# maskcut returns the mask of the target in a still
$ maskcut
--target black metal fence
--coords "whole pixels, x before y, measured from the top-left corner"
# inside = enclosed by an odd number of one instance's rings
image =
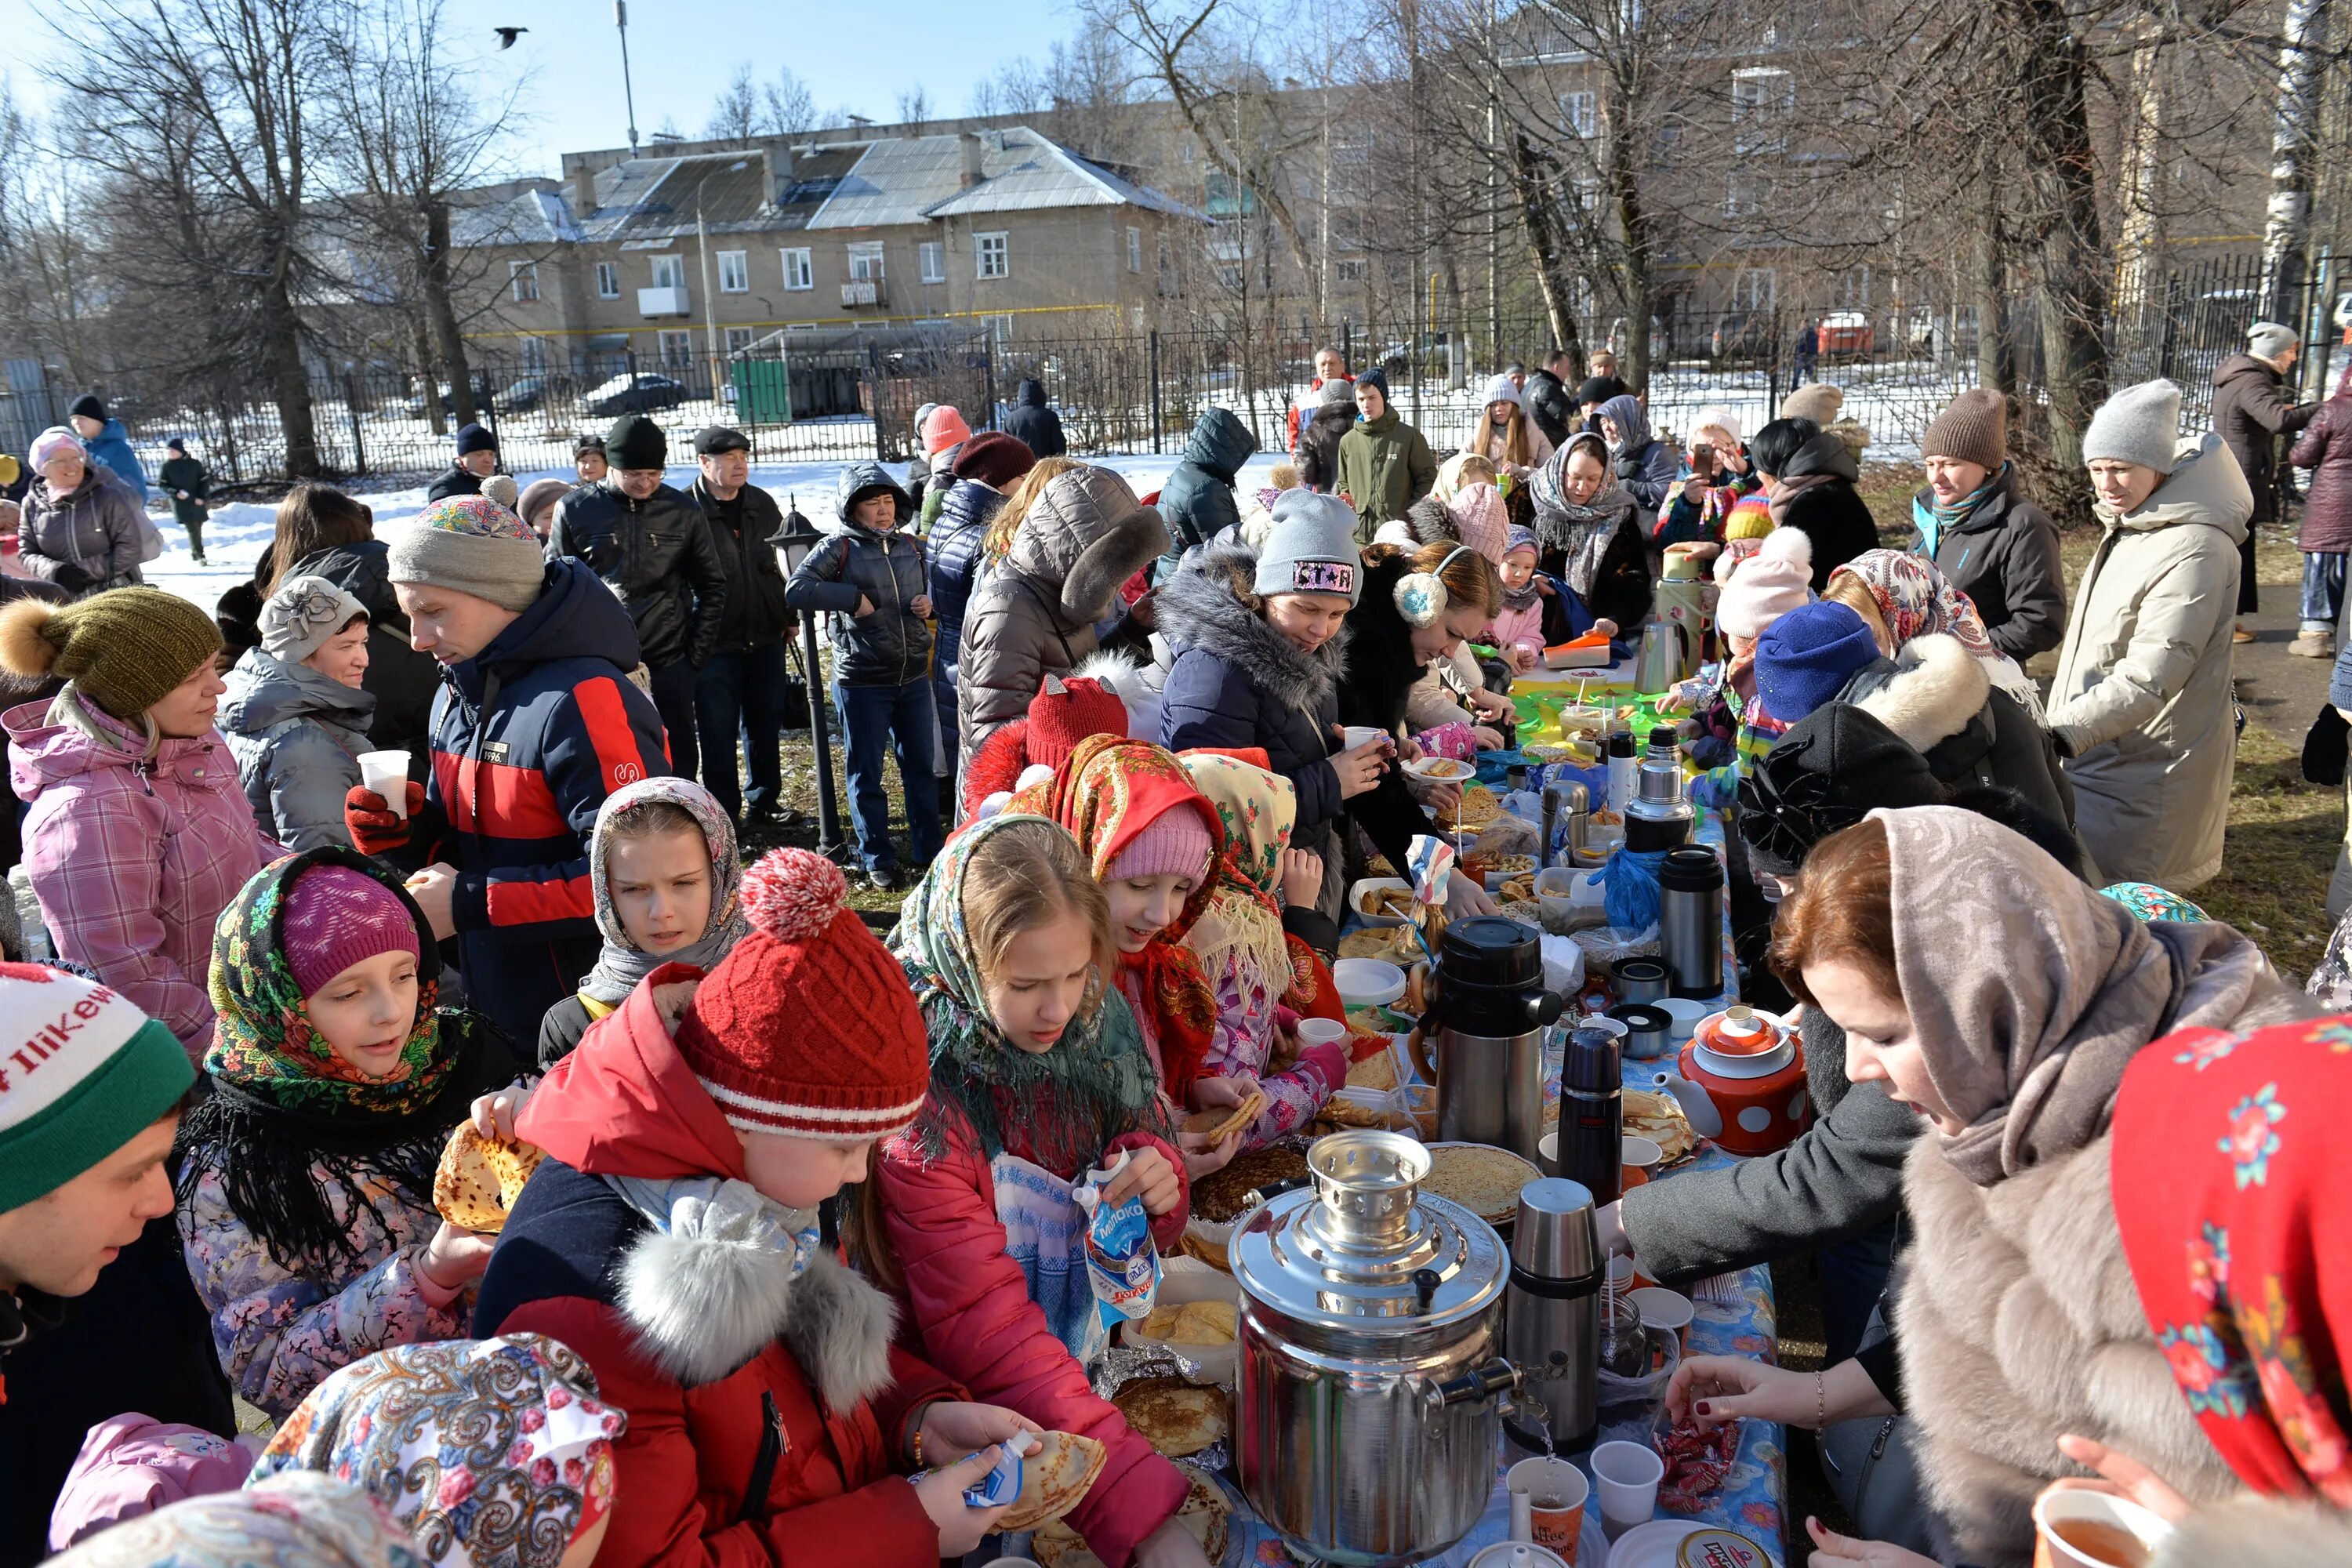
[[[913,416],[924,403],[953,404],[975,430],[999,424],[1022,381],[1039,381],[1077,453],[1177,452],[1203,408],[1228,407],[1255,432],[1262,451],[1287,448],[1287,412],[1307,390],[1318,348],[1339,347],[1351,367],[1382,366],[1401,413],[1442,452],[1468,444],[1496,371],[1515,361],[1533,369],[1551,346],[1549,321],[1531,311],[1452,330],[1418,324],[1286,321],[1011,340],[961,326],[881,332],[778,333],[729,354],[658,359],[617,352],[560,367],[483,358],[471,366],[478,416],[496,430],[507,468],[523,473],[568,466],[574,440],[629,411],[655,416],[681,454],[696,427],[718,422],[744,429],[761,463],[907,458],[918,449]],[[1883,456],[1909,456],[1926,426],[1955,393],[1979,384],[1979,322],[1973,310],[1951,307],[1887,308],[1806,319],[1770,308],[1697,312],[1680,303],[1651,321],[1647,405],[1658,430],[1685,437],[1703,409],[1722,408],[1752,434],[1798,381],[1831,381]],[[2166,374],[2184,385],[2188,421],[2205,417],[2214,366],[2243,346],[2265,283],[2258,257],[2230,255],[2121,283],[2107,336],[2116,385]],[[335,476],[418,477],[449,461],[455,399],[416,374],[354,367],[312,374],[312,419],[323,468]],[[224,485],[272,482],[285,475],[285,442],[275,401],[260,392],[129,374],[99,388],[153,459],[171,436],[186,437]],[[12,360],[0,390],[0,449],[18,451],[79,392],[34,361]],[[2321,386],[2330,343],[2351,315],[2334,257],[2322,257],[2285,312],[2313,347],[2306,387]],[[2029,300],[2000,324],[2022,387],[2037,382],[2038,332]],[[1579,323],[1587,351],[1608,348],[1629,363],[1633,327],[1623,318],[1594,317]]]

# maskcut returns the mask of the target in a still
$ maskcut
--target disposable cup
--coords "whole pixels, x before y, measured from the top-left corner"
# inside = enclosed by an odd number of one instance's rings
[[[1558,1135],[1557,1131],[1542,1134],[1538,1140],[1537,1163],[1540,1171],[1547,1176],[1555,1176],[1559,1174],[1558,1157]]]
[[[1514,1464],[1506,1475],[1510,1504],[1510,1538],[1547,1549],[1575,1568],[1584,1511],[1590,1490],[1586,1479],[1573,1463],[1555,1458],[1535,1458]]]
[[[1349,1030],[1344,1022],[1317,1017],[1302,1018],[1297,1028],[1301,1046],[1306,1047],[1345,1041],[1349,1037]]]
[[[1645,1184],[1654,1177],[1663,1163],[1663,1149],[1655,1141],[1639,1135],[1626,1134],[1622,1136],[1621,1184],[1625,1189]]]
[[[2143,1568],[2151,1562],[2174,1528],[2149,1509],[2112,1493],[2078,1488],[2045,1489],[2032,1509],[2036,1538],[2033,1568]]]
[[[1376,727],[1369,726],[1347,726],[1343,731],[1343,749],[1352,751],[1385,738],[1387,732]]]
[[[1644,1327],[1654,1334],[1673,1334],[1682,1353],[1688,1354],[1688,1330],[1695,1317],[1695,1308],[1687,1297],[1664,1287],[1651,1286],[1631,1291],[1631,1299],[1639,1311]]]
[[[1601,1442],[1591,1450],[1591,1462],[1601,1509],[1604,1530],[1612,1539],[1637,1524],[1648,1521],[1655,1512],[1657,1494],[1665,1469],[1661,1457],[1645,1444],[1623,1441]]]
[[[384,799],[394,815],[404,820],[408,775],[411,754],[406,749],[363,752],[358,758],[363,786]]]

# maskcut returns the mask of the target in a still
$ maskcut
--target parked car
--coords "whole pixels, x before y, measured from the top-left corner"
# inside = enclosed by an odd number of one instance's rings
[[[489,411],[493,394],[487,379],[477,377],[474,381],[474,397],[478,414]],[[437,400],[442,413],[446,416],[455,414],[451,384],[446,381],[436,384]],[[426,412],[424,395],[420,392],[407,398],[404,406],[410,417],[423,417]]]
[[[521,377],[497,395],[495,401],[497,411],[501,414],[512,414],[530,411],[539,407],[558,390],[562,381],[557,377],[546,374],[533,374]]]
[[[633,377],[627,374],[619,375],[590,390],[583,399],[583,413],[592,416],[614,416],[629,413],[644,413],[674,408],[689,399],[688,389],[677,381],[656,373],[638,373]]]
[[[1832,312],[1823,317],[1818,333],[1820,353],[1823,356],[1868,356],[1874,349],[1874,334],[1868,317],[1861,311],[1847,310]]]

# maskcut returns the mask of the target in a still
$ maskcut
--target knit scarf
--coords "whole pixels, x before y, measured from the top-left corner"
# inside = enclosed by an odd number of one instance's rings
[[[1087,856],[1097,881],[1108,880],[1110,868],[1129,843],[1170,808],[1207,806],[1181,762],[1162,747],[1107,734],[1087,737],[1055,770],[1054,777],[1014,795],[1006,810],[1046,816],[1068,829]],[[1172,1100],[1183,1104],[1211,1050],[1218,1015],[1214,994],[1200,961],[1184,939],[1208,907],[1216,884],[1211,874],[1192,891],[1175,920],[1139,952],[1121,952],[1119,961],[1148,1008],[1159,1047],[1162,1082]],[[1223,825],[1209,809],[1213,868],[1224,853]]]
[[[1612,473],[1606,446],[1599,436],[1587,432],[1579,434],[1554,453],[1530,481],[1530,495],[1535,504],[1536,533],[1545,550],[1560,550],[1566,557],[1562,575],[1580,598],[1590,600],[1598,572],[1617,531],[1626,520],[1631,499]],[[1565,468],[1569,458],[1580,449],[1589,450],[1601,461],[1604,477],[1601,487],[1587,502],[1578,503],[1567,500]]]
[[[2284,1024],[2240,1035],[2224,1027],[2182,1029],[2136,1055],[2116,1099],[2110,1172],[2116,1224],[2146,1318],[2192,1415],[2240,1481],[2260,1494],[2352,1508],[2352,1394],[2347,1394],[2347,1356],[2352,1356],[2352,1276],[2341,1265],[2352,1245],[2352,1150],[2336,1120],[2352,1098],[2352,1030],[2341,1017]]]
[[[609,1007],[618,1006],[645,977],[666,963],[686,963],[708,973],[749,929],[740,903],[740,860],[731,822],[710,792],[690,780],[657,775],[631,783],[607,796],[598,814],[590,846],[590,876],[597,926],[604,941],[596,964],[579,987],[583,994]],[[701,830],[711,864],[711,904],[704,932],[689,946],[656,956],[632,944],[614,908],[609,885],[609,861],[614,837],[610,826],[618,813],[650,801],[667,802],[688,812]]]
[[[1208,910],[1185,940],[1208,974],[1219,974],[1238,953],[1280,989],[1287,989],[1291,963],[1279,903],[1280,863],[1297,817],[1297,792],[1292,781],[1239,758],[1210,752],[1186,753],[1183,763],[1202,795],[1215,807],[1225,847],[1216,864]]]
[[[1989,496],[2006,483],[2011,466],[2006,461],[1982,483],[1966,495],[1948,504],[1931,500],[1937,492],[1930,487],[1913,499],[1913,520],[1922,538],[1921,552],[1931,560],[1938,551],[1943,532],[1959,524]]]
[[[1013,1147],[1056,1173],[1074,1173],[1094,1160],[1111,1139],[1129,1131],[1169,1131],[1150,1060],[1125,1001],[1098,975],[1080,1010],[1050,1050],[1031,1054],[1008,1042],[988,1010],[982,978],[961,896],[972,854],[992,836],[1014,825],[1049,819],[1011,811],[969,825],[951,838],[903,904],[888,945],[904,968],[926,1022],[931,1068],[930,1093],[909,1137],[925,1160],[939,1159],[959,1131],[969,1131],[984,1161]]]
[[[430,1209],[434,1174],[447,1134],[467,1114],[471,1099],[512,1081],[511,1060],[499,1037],[478,1016],[441,1013],[436,1007],[438,956],[429,923],[394,874],[347,847],[324,847],[275,861],[250,880],[218,919],[210,982],[217,1034],[204,1063],[215,1090],[186,1115],[179,1131],[182,1197],[192,1192],[206,1163],[218,1163],[231,1211],[289,1268],[325,1268],[359,1255],[333,1215],[322,1184],[331,1180],[355,1193],[380,1175],[419,1206]],[[395,1069],[373,1078],[337,1057],[311,1023],[286,952],[282,921],[293,884],[303,872],[321,864],[346,867],[374,878],[397,894],[416,927],[420,952],[416,1016]]]

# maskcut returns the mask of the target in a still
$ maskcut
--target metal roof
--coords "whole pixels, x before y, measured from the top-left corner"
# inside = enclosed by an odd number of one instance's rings
[[[1091,164],[1027,127],[969,133],[978,142],[981,179],[967,190],[963,185],[966,136],[950,134],[892,139],[872,142],[807,226],[814,230],[917,225],[949,216],[1128,204],[1156,211],[1182,214],[1187,210],[1160,195]]]

